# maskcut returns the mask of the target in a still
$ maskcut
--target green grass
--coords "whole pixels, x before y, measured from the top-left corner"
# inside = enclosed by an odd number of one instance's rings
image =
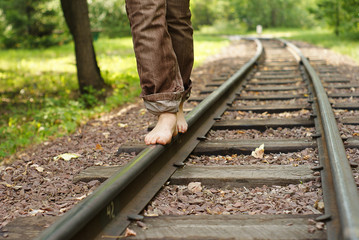
[[[48,49],[30,50],[19,49],[15,50],[0,50],[0,160],[11,158],[10,156],[29,145],[71,133],[80,125],[92,118],[98,117],[101,113],[109,111],[125,103],[132,102],[139,96],[140,89],[131,37],[115,39],[100,39],[95,42],[95,47],[99,66],[106,83],[112,86],[114,92],[103,101],[97,101],[92,108],[85,108],[84,97],[79,96],[73,44],[69,44]],[[195,35],[195,66],[199,65],[206,57],[215,53],[221,48],[228,44],[228,40],[218,37]]]
[[[264,30],[263,35],[266,36],[270,36],[303,41],[314,44],[318,46],[324,47],[332,50],[338,53],[346,55],[350,57],[359,63],[359,36],[344,34],[337,36],[331,30],[319,28],[309,29],[305,30],[299,29],[268,29]]]

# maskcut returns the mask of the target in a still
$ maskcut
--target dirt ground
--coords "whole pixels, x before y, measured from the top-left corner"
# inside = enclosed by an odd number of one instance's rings
[[[61,215],[66,212],[92,192],[101,183],[97,181],[73,183],[73,178],[84,169],[93,166],[125,165],[134,156],[130,154],[122,154],[116,157],[115,153],[120,145],[131,142],[141,142],[146,134],[148,126],[156,121],[155,117],[146,112],[141,101],[124,106],[109,113],[104,113],[100,118],[92,120],[82,126],[72,135],[63,137],[34,146],[16,155],[16,161],[10,164],[0,166],[0,228],[6,225],[17,217],[44,215],[54,216]],[[229,61],[238,66],[253,56],[255,51],[255,45],[247,41],[237,41],[217,54],[207,59],[205,63],[193,71],[192,78],[194,84],[192,96],[198,96],[199,92],[204,86],[204,84],[216,75],[231,75],[236,70],[227,67]],[[359,65],[347,57],[334,53],[329,50],[312,46],[304,43],[299,43],[305,54],[325,60],[355,82],[359,82]],[[67,160],[55,157],[67,153],[75,153],[78,157]],[[186,108],[192,108],[195,104],[186,104]]]

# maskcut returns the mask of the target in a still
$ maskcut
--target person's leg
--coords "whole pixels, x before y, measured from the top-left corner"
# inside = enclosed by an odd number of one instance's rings
[[[178,65],[176,55],[173,49],[171,38],[168,32],[166,17],[166,4],[165,0],[126,0],[126,6],[127,12],[130,22],[139,76],[142,89],[141,97],[143,98],[146,108],[152,113],[159,116],[159,120],[155,128],[145,137],[145,144],[166,144],[170,142],[173,135],[177,135],[177,118],[176,114],[181,101],[184,89],[183,84]]]
[[[182,133],[187,131],[188,126],[184,117],[183,108],[184,101],[188,99],[191,89],[191,82],[190,78],[192,70],[194,58],[193,49],[193,29],[191,23],[191,13],[189,7],[190,3],[189,0],[167,0],[167,13],[166,17],[167,19],[168,31],[171,37],[173,48],[175,52],[181,75],[185,91],[182,98],[177,115],[177,123],[178,131]]]

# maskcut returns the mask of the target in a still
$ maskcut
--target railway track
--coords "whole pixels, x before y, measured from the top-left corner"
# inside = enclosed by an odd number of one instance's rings
[[[331,104],[323,84],[328,89],[352,89],[356,87],[338,76],[326,78],[323,83],[318,75],[332,73],[332,69],[325,69],[325,63],[313,60],[315,69],[294,45],[288,42],[270,39],[255,40],[258,49],[254,57],[229,78],[221,76],[213,79],[201,93],[203,97],[192,98],[188,106],[192,110],[186,115],[190,131],[176,137],[170,145],[146,147],[140,144],[120,147],[119,152],[136,152],[137,156],[124,167],[90,168],[81,175],[78,180],[106,180],[94,193],[39,235],[38,239],[115,239],[121,236],[128,227],[138,234],[130,239],[359,239],[359,203],[357,187],[353,177],[351,167],[356,167],[355,163],[348,161],[345,148],[359,148],[359,140],[354,138],[341,139],[333,109],[358,109],[358,105],[342,102]],[[282,212],[274,212],[274,208],[281,210],[280,204],[295,202],[296,191],[309,196],[308,201],[311,211],[306,211],[304,206],[294,206],[288,210],[284,206]],[[330,99],[352,97],[359,97],[355,91],[329,94]],[[174,210],[167,211],[156,202],[160,198],[169,200],[164,204],[180,211],[182,216],[174,216]],[[211,209],[202,206],[208,203],[219,203],[213,195],[220,195],[221,203]],[[344,124],[358,124],[356,118],[339,119]],[[275,159],[290,155],[284,162],[276,164]],[[254,205],[256,201],[269,204],[264,208]],[[319,227],[309,232],[308,222]],[[251,195],[250,202],[242,196]],[[319,222],[325,222],[325,230],[318,230],[324,226]],[[244,209],[245,205],[251,205],[251,209]],[[192,201],[189,205],[183,201]],[[247,158],[253,152],[254,156]]]

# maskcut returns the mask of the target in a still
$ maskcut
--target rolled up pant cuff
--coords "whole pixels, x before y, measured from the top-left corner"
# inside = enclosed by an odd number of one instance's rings
[[[181,101],[185,101],[189,98],[191,91],[191,87],[182,92],[168,93],[163,93],[153,94],[145,96],[142,97],[144,101],[144,104],[147,110],[151,113],[155,115],[159,115],[164,112],[177,113],[180,105]]]
[[[162,113],[166,112],[173,113],[177,113],[179,108],[179,105],[181,101],[181,99],[177,99],[179,100],[162,100],[151,102],[153,101],[146,101],[145,99],[144,103],[147,110],[151,113],[158,116],[159,115]]]

